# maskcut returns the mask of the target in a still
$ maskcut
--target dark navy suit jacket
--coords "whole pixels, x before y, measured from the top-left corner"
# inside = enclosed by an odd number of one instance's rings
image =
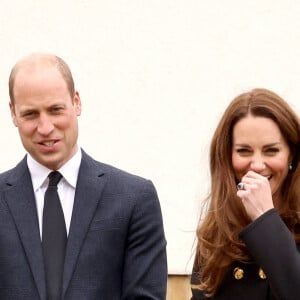
[[[96,161],[83,152],[76,189],[65,260],[63,280],[63,300],[117,300],[142,299],[165,300],[167,275],[166,246],[160,204],[153,184],[149,181]],[[46,300],[45,277],[39,229],[34,194],[30,175],[25,157],[16,167],[0,175],[0,300]]]

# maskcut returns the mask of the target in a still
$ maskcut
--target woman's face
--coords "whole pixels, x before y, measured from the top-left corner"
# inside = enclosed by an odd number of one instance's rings
[[[268,118],[248,115],[248,116],[238,121],[233,128],[232,163],[237,181],[240,181],[243,176],[250,170],[268,178],[271,187],[272,195],[278,194],[287,175],[289,170],[289,165],[291,161],[291,155],[289,147],[279,128],[275,122]]]

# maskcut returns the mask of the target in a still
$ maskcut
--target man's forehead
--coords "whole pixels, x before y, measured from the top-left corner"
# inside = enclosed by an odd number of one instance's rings
[[[57,61],[56,57],[54,55],[38,54],[34,54],[30,55],[21,59],[20,61],[15,64],[18,65],[25,65],[23,66],[29,65],[27,66],[34,65],[55,65]]]
[[[19,73],[29,73],[40,72],[51,69],[57,69],[57,64],[55,58],[55,57],[48,55],[31,55],[29,56],[24,58],[18,62],[16,64],[14,68],[15,70],[15,74],[16,78]]]
[[[57,68],[51,65],[47,66],[39,65],[24,65],[26,66],[22,67],[16,72],[15,77],[15,86],[17,86],[20,84],[24,84],[26,83],[35,81],[36,83],[45,81],[49,78],[54,78],[63,79],[62,75],[61,74]]]
[[[58,71],[55,65],[46,61],[24,61],[23,63],[19,63],[21,64],[17,66],[16,76],[21,73],[21,74],[31,73],[38,73],[38,72],[42,73],[50,71]]]

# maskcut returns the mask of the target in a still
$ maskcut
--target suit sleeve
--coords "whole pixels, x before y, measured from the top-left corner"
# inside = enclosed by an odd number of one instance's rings
[[[157,194],[153,184],[147,180],[145,185],[142,189],[138,189],[135,193],[136,201],[131,218],[128,232],[127,243],[125,253],[125,259],[123,277],[122,300],[166,300],[167,270],[166,245],[161,210]]]
[[[284,223],[275,209],[271,209],[246,227],[240,234],[240,238],[244,241],[253,257],[259,265],[263,268],[273,294],[275,295],[276,299],[294,300],[299,299],[300,291],[300,256],[294,239],[291,233]]]

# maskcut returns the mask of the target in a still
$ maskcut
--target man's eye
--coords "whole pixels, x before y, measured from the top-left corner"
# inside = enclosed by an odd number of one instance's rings
[[[23,112],[22,117],[26,118],[30,118],[36,115],[36,113],[32,111],[29,111],[24,113]]]
[[[57,112],[61,112],[59,111],[63,110],[63,107],[54,107],[50,110],[55,113]]]

